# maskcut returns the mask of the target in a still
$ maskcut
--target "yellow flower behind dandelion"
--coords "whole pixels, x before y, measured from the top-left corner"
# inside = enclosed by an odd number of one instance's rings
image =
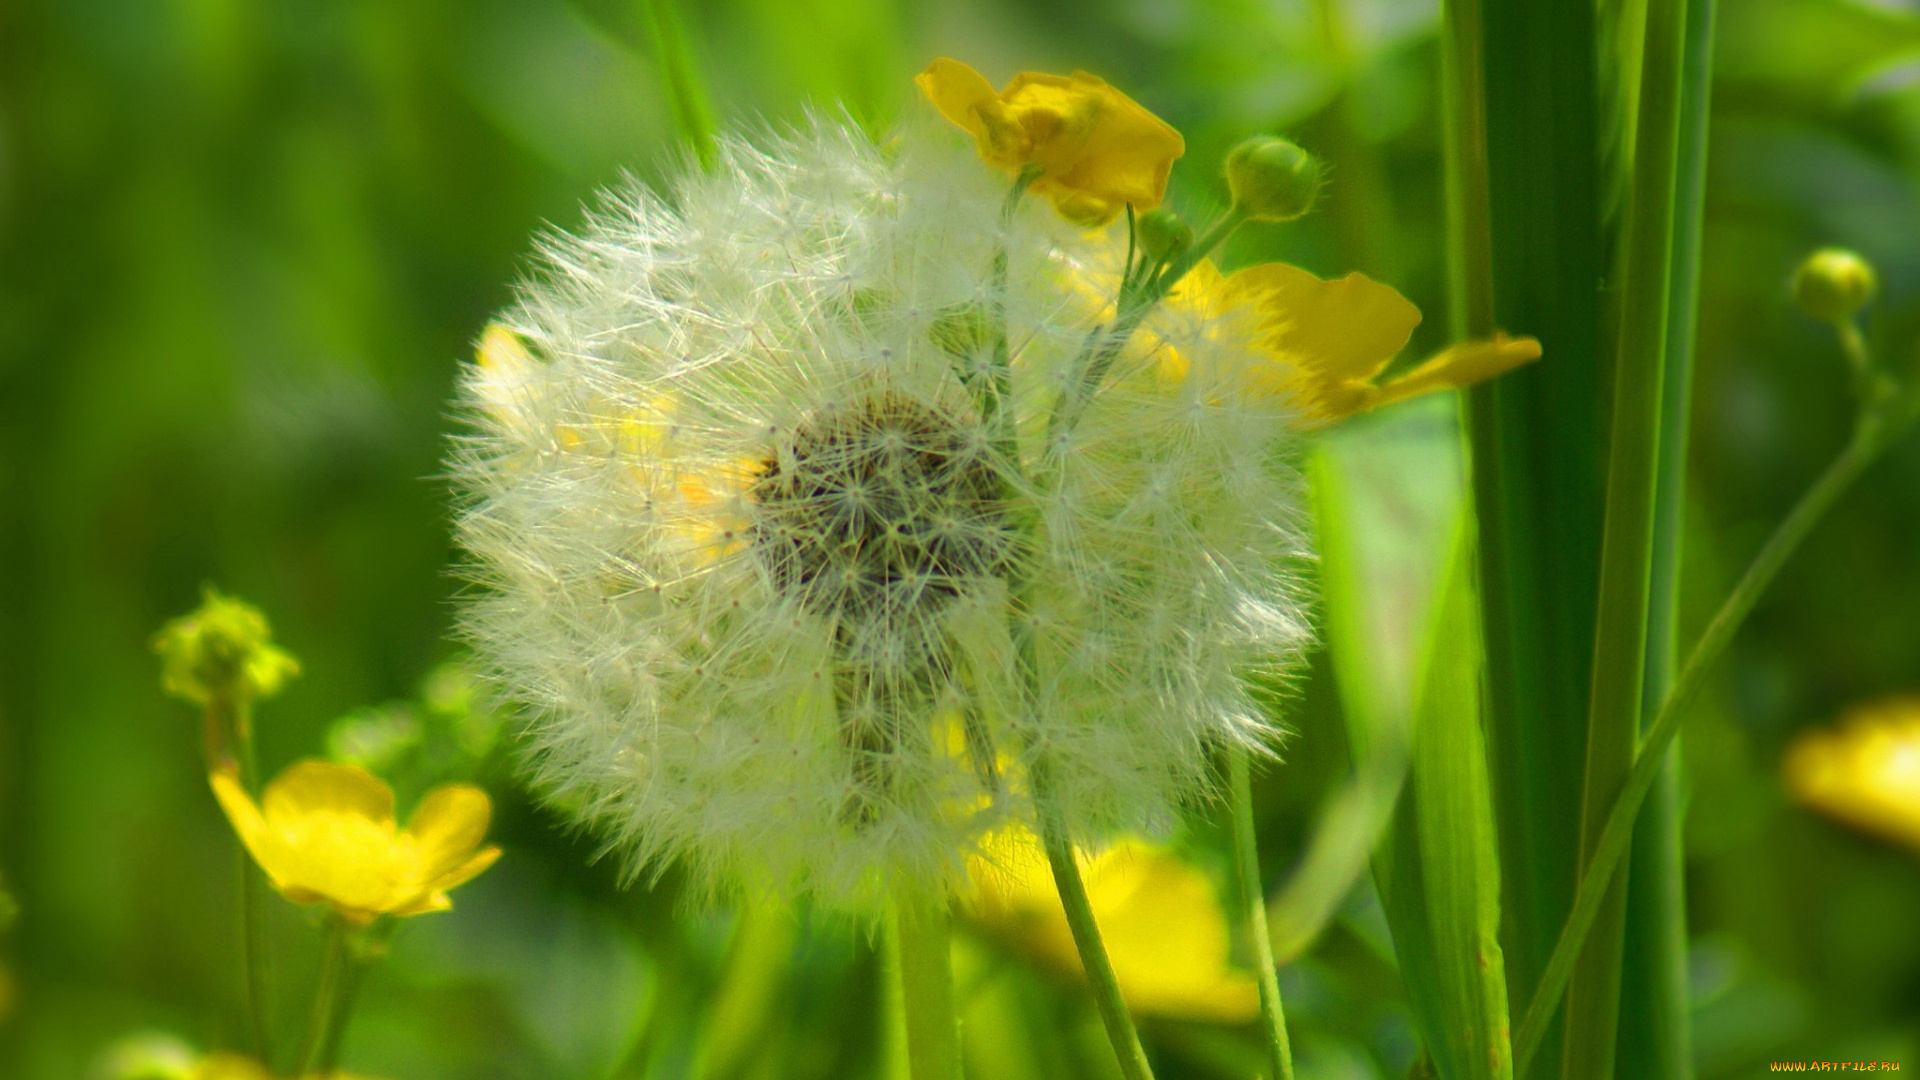
[[[944,117],[974,136],[981,157],[991,165],[1017,175],[1032,165],[1040,171],[1031,189],[1051,198],[1063,216],[1086,225],[1110,221],[1127,204],[1142,212],[1162,202],[1173,161],[1185,152],[1180,133],[1103,80],[1081,71],[1068,76],[1023,71],[997,93],[981,73],[959,61],[940,57],[915,79],[917,86]]]
[[[1234,327],[1249,339],[1255,359],[1244,376],[1253,389],[1287,398],[1300,411],[1299,427],[1316,429],[1378,407],[1440,389],[1465,387],[1540,357],[1537,339],[1501,336],[1451,346],[1406,373],[1381,382],[1378,376],[1404,347],[1421,319],[1421,312],[1393,288],[1356,272],[1331,281],[1285,263],[1264,263],[1223,275],[1210,260],[1201,260],[1167,298],[1169,318],[1198,318],[1208,323]],[[1188,360],[1171,346],[1161,352],[1161,374],[1176,380],[1188,375]]]
[[[487,794],[471,785],[449,784],[433,789],[421,800],[405,830],[395,824],[392,789],[362,768],[320,761],[296,763],[268,785],[257,806],[230,770],[218,770],[209,775],[214,793],[242,841],[277,890],[296,903],[326,903],[348,921],[363,925],[382,915],[407,916],[451,907],[446,891],[480,874],[502,854],[497,846],[480,847],[491,815]]]
[[[1252,1019],[1258,1012],[1258,991],[1252,975],[1230,965],[1230,928],[1213,885],[1204,874],[1163,847],[1127,838],[1096,854],[1077,851],[1091,906],[1126,1004],[1135,1011],[1169,1017],[1236,1023]],[[991,932],[1055,970],[1079,977],[1082,967],[1044,853],[1034,833],[1022,826],[1011,826],[990,836],[973,862],[975,916]]]
[[[1852,710],[1837,729],[1810,731],[1795,739],[1782,763],[1788,788],[1800,803],[1854,827],[1920,851],[1920,697],[1903,697],[1872,703]]]

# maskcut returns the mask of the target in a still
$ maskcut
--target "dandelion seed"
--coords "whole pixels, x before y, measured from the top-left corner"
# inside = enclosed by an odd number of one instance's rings
[[[1159,375],[1157,355],[1124,355],[1071,426],[1053,422],[1104,316],[1081,298],[1092,282],[1117,279],[1128,244],[1123,225],[1088,233],[1037,204],[1003,215],[1008,185],[943,130],[912,129],[883,147],[829,120],[785,136],[724,142],[713,170],[680,176],[667,199],[630,189],[609,197],[578,234],[549,239],[544,269],[488,335],[464,386],[470,422],[453,465],[463,504],[458,528],[480,587],[466,610],[466,630],[505,691],[526,706],[536,782],[640,871],[680,861],[701,886],[806,893],[835,906],[868,911],[892,882],[957,887],[983,836],[1034,811],[999,762],[1022,774],[1044,755],[1067,829],[1082,840],[1165,826],[1182,803],[1210,794],[1209,753],[1224,741],[1267,747],[1276,736],[1246,690],[1246,674],[1285,669],[1306,638],[1298,586],[1284,569],[1303,552],[1295,478],[1286,465],[1293,406],[1276,395],[1245,392],[1245,370],[1261,358],[1232,327],[1191,318],[1155,330],[1190,369],[1177,384]],[[1011,363],[995,373],[997,331]]]

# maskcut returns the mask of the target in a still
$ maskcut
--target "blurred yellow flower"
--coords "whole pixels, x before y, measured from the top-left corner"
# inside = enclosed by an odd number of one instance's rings
[[[349,921],[363,925],[384,914],[403,916],[450,908],[446,891],[484,871],[500,854],[499,847],[480,847],[491,815],[487,794],[471,785],[452,784],[435,788],[422,799],[406,829],[396,827],[392,791],[375,776],[356,766],[311,760],[294,765],[266,786],[260,805],[256,805],[230,770],[218,770],[209,775],[216,797],[249,852],[282,895],[297,903],[325,902]]]
[[[1252,1019],[1258,1012],[1258,991],[1252,975],[1229,965],[1231,931],[1215,890],[1205,875],[1164,848],[1129,838],[1095,855],[1076,851],[1096,920],[1126,1003],[1135,1011],[1173,1017],[1235,1023]],[[1080,975],[1078,955],[1041,844],[1032,832],[1016,824],[991,835],[972,864],[974,916],[990,931],[1057,971]]]
[[[1318,428],[1383,405],[1443,388],[1467,386],[1540,357],[1537,340],[1497,334],[1493,339],[1463,343],[1447,348],[1404,374],[1380,383],[1375,380],[1406,343],[1422,318],[1418,309],[1391,287],[1354,272],[1336,280],[1322,280],[1306,270],[1280,263],[1258,264],[1224,276],[1210,260],[1201,260],[1167,297],[1171,315],[1192,314],[1209,323],[1239,321],[1262,360],[1248,375],[1257,390],[1285,396],[1300,410],[1301,427]],[[1171,379],[1185,378],[1188,363],[1175,347],[1163,349],[1160,370]]]
[[[1782,762],[1788,787],[1800,803],[1846,823],[1920,851],[1920,698],[1906,697],[1876,702],[1850,710],[1838,729],[1810,731],[1795,739]]]
[[[1185,152],[1181,134],[1100,78],[1080,71],[1068,76],[1023,71],[998,93],[975,68],[941,57],[914,79],[918,87],[945,118],[973,135],[982,159],[1015,175],[1031,165],[1040,169],[1031,189],[1051,198],[1062,215],[1089,226],[1111,220],[1126,204],[1145,211],[1161,203],[1173,161]]]
[[[300,673],[298,661],[271,643],[267,620],[257,609],[239,600],[224,596],[211,588],[204,589],[201,607],[166,624],[154,638],[154,648],[162,660],[162,689],[170,695],[203,705],[221,696],[249,701],[275,694],[287,679]]]

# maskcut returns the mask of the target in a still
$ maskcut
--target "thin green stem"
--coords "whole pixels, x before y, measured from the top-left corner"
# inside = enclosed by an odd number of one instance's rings
[[[250,1051],[262,1061],[272,1061],[266,998],[267,977],[264,916],[266,889],[264,878],[247,849],[236,840],[236,881],[240,914],[240,952],[243,986],[243,1019]],[[256,755],[251,736],[251,707],[245,697],[218,693],[206,705],[205,725],[209,768],[220,768],[221,759],[230,756],[241,786],[250,796],[256,791],[257,775]]]
[[[795,923],[787,911],[769,903],[748,901],[741,905],[735,917],[732,936],[718,994],[710,1002],[702,1022],[706,1032],[699,1063],[693,1071],[698,1080],[724,1080],[742,1073],[746,1064],[765,1052],[770,1019],[789,974]]]
[[[314,1071],[331,1026],[344,968],[350,961],[348,957],[347,924],[336,916],[329,919],[329,933],[318,979],[307,1032],[300,1058],[302,1076]]]
[[[1870,350],[1855,318],[1851,317],[1835,321],[1833,325],[1840,342],[1841,348],[1855,383],[1856,393],[1864,402],[1870,397],[1874,370]]]
[[[1231,804],[1236,875],[1247,921],[1273,1080],[1293,1080],[1293,1065],[1267,917],[1265,893],[1258,864],[1258,850],[1252,806],[1250,752],[1244,745],[1229,748],[1229,797]]]
[[[1006,300],[1009,287],[1009,252],[1003,237],[994,254],[991,270],[991,301],[993,308],[990,317],[992,340],[991,368],[981,394],[982,422],[993,435],[1003,459],[1009,467],[1017,465],[1017,436],[1012,408],[1010,337],[1006,316]],[[1029,164],[1017,176],[1001,207],[999,221],[1003,233],[1010,229],[1023,197],[1041,174],[1040,167]]]
[[[354,928],[343,918],[334,915],[330,920],[328,943],[319,978],[302,1060],[301,1076],[329,1077],[335,1071],[343,1038],[365,966],[357,954],[353,938]]]
[[[1097,927],[1044,754],[1029,769],[1029,781],[1042,841],[1081,964],[1099,1013],[1115,1051],[1123,1080],[1152,1080],[1152,1073]],[[1053,459],[1059,434],[1069,429],[1119,350],[1163,289],[1179,279],[1166,274],[1134,276],[1125,268],[1113,327],[1092,334],[1076,366],[1078,377],[1070,380],[1048,420],[1046,457]],[[1005,302],[1008,268],[1004,247],[994,259],[992,394],[1006,469],[1020,471],[1011,406],[1011,362]],[[1030,608],[1031,573],[1023,561],[1008,572],[1009,628],[1028,705],[1038,701],[1039,665],[1030,623],[1022,617]],[[1040,173],[1031,165],[1019,175],[1003,209],[1003,224],[1010,223],[1022,195]],[[1216,246],[1239,221],[1231,213],[1209,230],[1202,243]],[[907,984],[907,926],[899,926],[903,989]],[[1039,526],[1031,517],[1022,524],[1029,536]],[[1198,242],[1189,254],[1194,262],[1205,251]]]
[[[703,81],[694,62],[674,0],[644,0],[649,26],[677,128],[681,138],[692,148],[702,168],[712,168],[716,159],[716,125]]]
[[[1165,297],[1177,283],[1248,218],[1236,207],[1214,222],[1190,247],[1152,274],[1124,275],[1116,302],[1116,315],[1112,324],[1092,333],[1049,419],[1045,452],[1050,458],[1058,452],[1061,438],[1073,430],[1125,345],[1155,304]]]
[[[903,887],[894,897],[898,947],[898,968],[904,1016],[908,1070],[910,1080],[960,1080],[962,1075],[960,1046],[951,967],[948,898],[943,894]]]
[[[1448,194],[1450,300],[1453,337],[1460,340],[1489,337],[1496,328],[1493,274],[1491,194],[1487,155],[1484,66],[1481,52],[1482,22],[1479,0],[1451,0],[1443,5],[1442,43],[1443,89],[1446,99],[1446,175]]]
[[[1665,754],[1710,670],[1767,587],[1823,516],[1891,440],[1894,428],[1880,422],[1865,423],[1847,447],[1800,499],[1764,545],[1693,648],[1640,745],[1631,770],[1610,809],[1582,874],[1571,910],[1515,1036],[1516,1075],[1524,1074],[1540,1044],[1558,1003],[1631,840],[1636,815],[1660,773]]]
[[[1102,941],[1083,880],[1043,760],[1032,769],[1031,779],[1043,844],[1069,926],[1096,1008],[1116,1053],[1123,1080],[1151,1080],[1153,1075],[1137,1032],[1123,1000],[1118,980]]]
[[[1715,0],[1694,0],[1689,6],[1683,52],[1667,347],[1660,433],[1642,720],[1650,723],[1671,686],[1678,659],[1679,584],[1701,256]],[[1686,955],[1688,934],[1685,898],[1677,749],[1669,757],[1638,819],[1627,858],[1630,867],[1618,1041],[1618,1072],[1645,1080],[1685,1080],[1693,1074]]]

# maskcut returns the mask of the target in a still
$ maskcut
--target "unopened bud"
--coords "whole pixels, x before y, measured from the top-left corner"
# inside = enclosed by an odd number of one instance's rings
[[[1854,252],[1837,248],[1817,250],[1802,262],[1795,272],[1792,285],[1794,298],[1803,311],[1811,317],[1829,322],[1846,321],[1872,301],[1877,292],[1877,276],[1871,264]]]
[[[1251,220],[1283,222],[1299,218],[1310,210],[1317,198],[1321,181],[1319,164],[1311,155],[1290,141],[1272,136],[1254,136],[1243,141],[1230,152],[1225,162],[1225,172],[1234,207]]]
[[[1150,260],[1165,261],[1177,257],[1191,247],[1195,237],[1193,228],[1175,212],[1163,207],[1148,212],[1139,218],[1136,225],[1136,234],[1139,245]]]
[[[223,596],[210,588],[205,591],[202,605],[193,612],[167,624],[155,638],[154,646],[163,663],[162,686],[167,693],[203,705],[218,698],[250,701],[274,694],[289,677],[299,674],[299,666],[292,656],[272,644],[266,619],[258,610],[238,600]]]

